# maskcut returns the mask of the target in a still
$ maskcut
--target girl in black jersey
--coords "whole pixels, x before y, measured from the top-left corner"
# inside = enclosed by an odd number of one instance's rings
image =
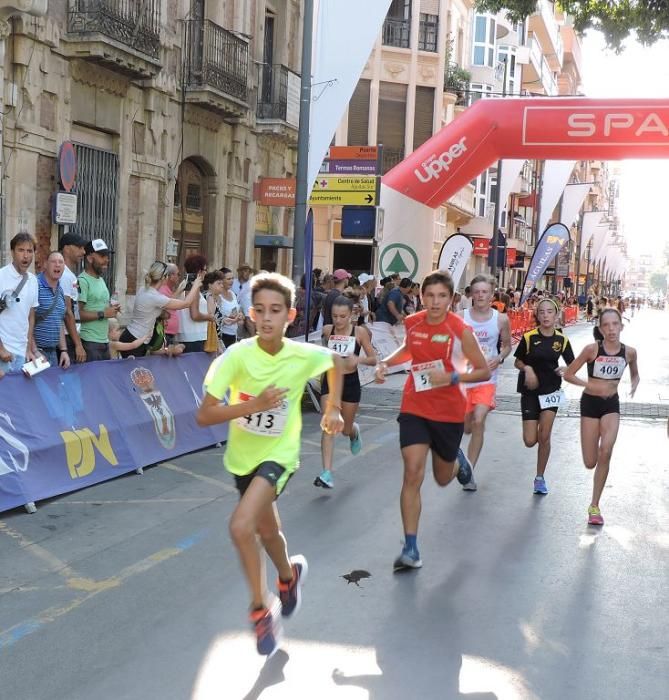
[[[592,500],[588,510],[588,523],[592,525],[603,525],[604,521],[599,506],[599,502],[609,471],[609,466],[619,427],[620,411],[617,389],[625,367],[629,365],[631,377],[631,397],[635,393],[639,380],[636,349],[621,343],[622,317],[617,309],[607,308],[599,315],[599,329],[603,339],[586,346],[574,362],[570,364],[564,375],[566,381],[585,388],[581,398],[581,444],[585,468],[594,469]],[[583,364],[587,364],[588,381],[577,378],[576,374]]]
[[[324,326],[322,332],[323,343],[334,352],[343,357],[345,362],[344,369],[343,386],[340,409],[344,422],[343,434],[349,437],[351,453],[355,455],[359,453],[362,447],[359,425],[355,421],[361,395],[361,387],[357,368],[359,364],[374,366],[376,362],[376,355],[371,343],[369,331],[364,327],[355,325],[352,318],[354,303],[350,298],[342,295],[334,300],[331,311],[333,323]],[[331,489],[334,485],[333,472],[334,435],[322,432],[321,447],[323,469],[321,473],[314,481],[315,486]],[[329,388],[325,374],[321,384],[321,405],[325,406],[328,400]],[[360,357],[361,347],[365,352],[365,357]],[[336,397],[338,405],[340,397]]]
[[[545,495],[549,492],[544,476],[551,450],[551,434],[554,421],[562,395],[561,390],[562,369],[557,365],[561,356],[568,366],[575,358],[568,338],[555,327],[559,314],[558,304],[550,298],[539,302],[535,311],[535,317],[538,325],[536,329],[525,333],[515,351],[515,367],[520,370],[517,389],[521,396],[521,409],[523,425],[523,439],[526,446],[531,447],[538,444],[536,476],[533,485],[534,494]]]

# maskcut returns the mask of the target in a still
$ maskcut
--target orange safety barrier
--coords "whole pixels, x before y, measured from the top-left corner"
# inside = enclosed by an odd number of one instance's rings
[[[564,308],[563,312],[564,324],[567,325],[574,323],[578,320],[578,306],[570,306]]]
[[[512,336],[515,340],[519,340],[524,333],[536,326],[535,320],[533,312],[527,309],[510,309],[507,313],[509,320]]]

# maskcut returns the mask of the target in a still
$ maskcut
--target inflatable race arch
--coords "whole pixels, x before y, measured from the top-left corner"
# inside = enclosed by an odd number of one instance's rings
[[[505,98],[479,100],[381,178],[381,205],[385,211],[383,238],[380,244],[379,267],[383,273],[398,252],[409,269],[407,275],[419,279],[432,270],[434,211],[498,159],[614,160],[628,158],[669,158],[669,99]]]

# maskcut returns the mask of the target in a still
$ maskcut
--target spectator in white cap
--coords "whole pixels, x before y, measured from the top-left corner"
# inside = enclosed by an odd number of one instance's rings
[[[110,318],[116,318],[120,311],[119,304],[110,304],[110,293],[104,280],[103,275],[109,264],[109,256],[111,252],[104,240],[100,239],[95,239],[86,244],[85,251],[85,270],[79,277],[79,305],[81,325],[80,330],[80,335],[86,354],[87,361],[110,360],[108,331]]]
[[[251,266],[248,263],[244,262],[237,269],[237,278],[233,280],[232,289],[238,301],[244,292],[250,292],[250,280],[253,270]]]
[[[323,325],[333,324],[331,311],[335,299],[342,295],[343,290],[347,287],[348,282],[352,275],[344,269],[339,268],[333,272],[334,286],[327,294],[323,302],[322,312],[323,316]]]
[[[0,377],[2,372],[18,372],[26,362],[36,359],[39,355],[34,340],[35,309],[38,305],[38,285],[36,277],[28,270],[33,262],[35,247],[35,239],[28,233],[23,232],[15,235],[10,242],[12,262],[0,269]]]
[[[67,233],[60,237],[58,249],[64,258],[65,265],[60,283],[64,293],[67,307],[64,319],[65,327],[65,339],[71,364],[76,362],[81,363],[86,362],[86,355],[79,335],[80,321],[78,303],[78,282],[76,273],[85,254],[86,241],[78,235],[73,233]]]
[[[363,321],[366,322],[374,321],[377,302],[375,294],[376,280],[373,274],[363,273],[359,277],[359,281],[363,291],[360,301],[361,301]]]

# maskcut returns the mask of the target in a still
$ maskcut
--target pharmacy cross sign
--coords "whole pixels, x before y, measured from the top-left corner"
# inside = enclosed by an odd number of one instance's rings
[[[403,277],[413,278],[418,270],[418,258],[415,252],[410,246],[400,243],[392,243],[385,247],[381,253],[379,260],[379,265],[381,276],[385,277],[396,273]]]

